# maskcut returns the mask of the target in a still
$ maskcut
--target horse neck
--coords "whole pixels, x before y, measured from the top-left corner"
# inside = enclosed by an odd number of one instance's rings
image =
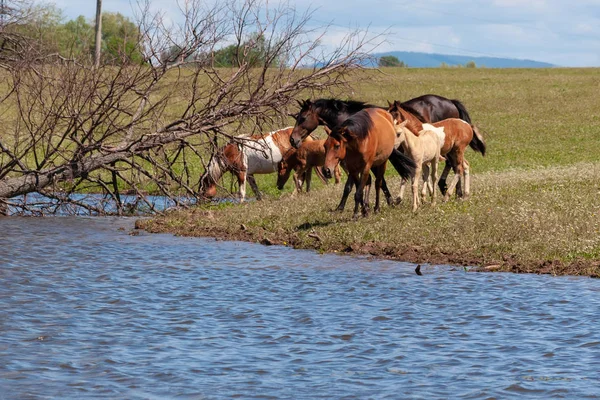
[[[290,137],[294,127],[287,127],[271,133],[274,144],[278,147],[283,157],[287,153],[293,148],[290,142]]]
[[[415,149],[418,144],[419,137],[409,128],[408,127],[408,123],[407,126],[403,127],[402,129],[402,133],[404,136],[404,141],[409,149]]]
[[[325,107],[321,107],[315,111],[317,112],[319,119],[319,125],[324,125],[331,129],[335,128],[339,124],[345,120],[349,115],[347,112],[341,111],[333,111],[329,108]]]
[[[227,169],[225,167],[221,159],[222,155],[218,154],[213,155],[210,160],[205,172],[201,178],[201,182],[204,182],[210,184],[214,184],[219,181],[219,179],[223,176]]]
[[[415,133],[415,135],[422,130],[423,130],[423,125],[416,116],[409,112],[401,108],[399,108],[399,110],[402,116],[403,120],[407,120],[408,121],[406,127],[407,128],[411,131]]]

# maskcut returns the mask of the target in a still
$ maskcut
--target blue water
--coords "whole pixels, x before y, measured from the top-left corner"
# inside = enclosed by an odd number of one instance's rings
[[[267,398],[287,399],[446,398],[600,398],[600,280],[582,278],[474,273],[448,267],[425,267],[419,277],[411,264],[313,253],[253,244],[147,234],[131,235],[134,220],[109,218],[0,218],[0,398],[122,398],[135,399],[190,398],[194,399]]]

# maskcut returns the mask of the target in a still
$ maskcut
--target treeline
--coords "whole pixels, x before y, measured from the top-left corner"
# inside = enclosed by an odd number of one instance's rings
[[[57,54],[63,57],[81,61],[93,59],[94,49],[94,20],[81,16],[67,21],[61,9],[51,4],[38,5],[28,11],[28,18],[18,23],[5,26],[10,32],[28,38],[41,54]],[[102,64],[141,64],[152,60],[145,46],[145,39],[138,25],[132,20],[120,13],[104,12],[102,16],[102,42],[101,46]],[[185,61],[209,62],[213,67],[239,67],[241,61],[250,62],[251,66],[278,66],[285,61],[279,58],[267,60],[268,47],[263,35],[253,34],[244,42],[223,47],[212,51],[208,54],[199,51],[191,53],[186,49]],[[183,46],[174,44],[167,50],[160,53],[160,61],[171,63],[183,62]]]

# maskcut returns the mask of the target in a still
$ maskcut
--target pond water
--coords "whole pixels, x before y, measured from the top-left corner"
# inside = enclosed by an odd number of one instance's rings
[[[325,399],[406,398],[600,398],[600,279],[523,275],[471,273],[448,267],[424,267],[422,276],[416,275],[412,264],[332,255],[245,243],[145,234],[131,235],[134,219],[65,217],[43,218],[0,218],[0,398],[195,398],[210,399],[251,398]]]

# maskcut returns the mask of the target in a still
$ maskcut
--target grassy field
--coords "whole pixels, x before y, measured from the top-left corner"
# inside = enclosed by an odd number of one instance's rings
[[[351,92],[341,92],[336,96],[385,105],[387,100],[406,100],[429,92],[461,100],[466,106],[474,123],[480,127],[489,149],[486,158],[469,150],[466,155],[471,165],[472,181],[472,197],[465,201],[452,201],[432,207],[427,203],[414,215],[407,203],[383,208],[382,212],[357,221],[352,221],[353,198],[344,213],[331,213],[341,197],[342,186],[315,184],[316,190],[309,195],[291,197],[291,181],[282,193],[275,189],[275,176],[262,176],[257,179],[259,186],[268,195],[266,201],[234,204],[205,205],[190,211],[179,211],[141,224],[148,230],[256,241],[318,250],[366,254],[422,263],[445,263],[472,266],[490,270],[600,276],[600,118],[600,71],[596,69],[390,69],[362,72]],[[399,178],[391,167],[387,174],[392,194],[398,194]]]

